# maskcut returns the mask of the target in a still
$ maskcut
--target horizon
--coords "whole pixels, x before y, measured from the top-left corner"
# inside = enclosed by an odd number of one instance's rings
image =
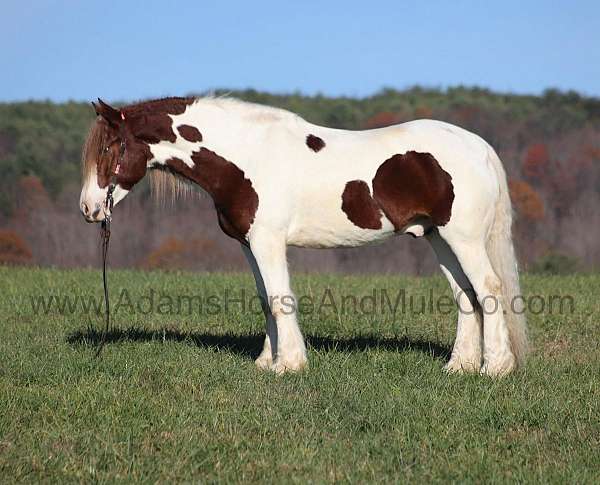
[[[495,93],[538,96],[547,90],[573,91],[585,97],[600,97],[600,51],[589,47],[600,43],[600,5],[588,0],[573,3],[564,1],[550,5],[540,0],[525,3],[514,0],[491,6],[467,1],[453,3],[419,4],[410,2],[400,5],[389,0],[373,4],[367,11],[359,2],[305,2],[301,6],[280,4],[271,0],[251,5],[241,2],[202,5],[184,1],[169,9],[156,0],[140,4],[110,4],[94,1],[83,4],[69,0],[34,1],[25,8],[21,2],[10,0],[4,7],[4,24],[0,37],[5,48],[0,53],[0,65],[5,66],[0,101],[88,101],[100,96],[110,102],[210,92],[216,90],[253,90],[279,95],[300,93],[307,96],[366,98],[388,88],[404,91],[416,85],[428,89],[445,90],[460,86],[484,89]]]
[[[193,92],[154,97],[144,97],[132,99],[115,99],[107,102],[118,105],[124,105],[150,101],[170,97],[192,97],[201,98],[214,96],[235,98],[240,94],[249,91],[276,97],[298,96],[304,98],[347,99],[359,101],[368,100],[384,93],[389,90],[401,95],[417,89],[426,92],[436,92],[446,95],[452,90],[481,91],[493,96],[505,96],[542,98],[552,92],[565,96],[573,94],[583,99],[600,101],[600,95],[589,95],[573,89],[561,89],[549,86],[538,93],[524,93],[496,90],[481,86],[456,85],[444,87],[434,87],[419,85],[411,85],[403,88],[384,86],[373,92],[355,96],[340,94],[327,95],[319,92],[313,93],[307,93],[299,91],[276,92],[258,89],[252,87],[242,88],[217,88],[203,92]],[[48,98],[31,98],[15,100],[0,100],[0,104],[39,103],[63,104],[74,103],[88,103],[95,102],[99,97],[88,99],[73,99],[55,100]]]

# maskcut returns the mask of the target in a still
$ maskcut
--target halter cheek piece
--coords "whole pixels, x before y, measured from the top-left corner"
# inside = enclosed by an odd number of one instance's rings
[[[121,166],[123,162],[126,148],[126,144],[125,140],[124,131],[122,126],[120,130],[121,137],[119,153],[119,158],[115,167],[114,171],[111,175],[110,183],[108,187],[107,194],[105,202],[105,208],[109,211],[105,215],[105,219],[109,224],[112,217],[112,210],[114,205],[113,194],[117,184],[117,176],[120,172]],[[124,122],[125,116],[123,112],[121,112],[121,118]]]

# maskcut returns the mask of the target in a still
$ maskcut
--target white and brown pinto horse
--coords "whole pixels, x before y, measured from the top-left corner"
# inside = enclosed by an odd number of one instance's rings
[[[520,303],[517,267],[511,237],[512,213],[505,173],[496,152],[481,138],[458,127],[438,121],[420,120],[380,129],[364,131],[348,131],[316,126],[287,111],[224,98],[168,98],[115,109],[99,100],[95,108],[98,115],[83,150],[84,180],[79,207],[88,222],[100,222],[109,214],[106,205],[108,187],[113,184],[115,206],[148,173],[166,173],[193,181],[213,198],[220,226],[226,234],[238,240],[251,265],[265,309],[267,329],[263,350],[256,362],[259,367],[279,372],[300,370],[308,364],[305,344],[297,322],[286,259],[287,245],[316,248],[351,247],[377,242],[399,233],[425,237],[430,241],[459,306],[457,335],[447,370],[480,372],[492,375],[505,375],[523,362],[527,348],[526,326]]]

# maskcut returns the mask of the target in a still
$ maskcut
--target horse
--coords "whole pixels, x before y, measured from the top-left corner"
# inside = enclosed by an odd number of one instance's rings
[[[516,258],[512,241],[512,211],[506,175],[500,158],[488,143],[475,134],[445,122],[423,119],[371,130],[351,131],[318,126],[289,111],[224,97],[172,97],[134,104],[117,109],[99,99],[93,106],[97,115],[82,150],[83,182],[79,207],[87,222],[100,222],[110,217],[113,209],[146,175],[171,191],[180,190],[184,182],[196,184],[213,199],[218,223],[225,234],[237,240],[250,265],[265,314],[266,334],[263,347],[255,365],[279,373],[299,371],[307,365],[307,350],[298,323],[286,257],[286,247],[332,248],[362,246],[404,233],[429,240],[459,308],[456,337],[446,370],[503,376],[523,365],[528,349],[526,321],[523,312]]]

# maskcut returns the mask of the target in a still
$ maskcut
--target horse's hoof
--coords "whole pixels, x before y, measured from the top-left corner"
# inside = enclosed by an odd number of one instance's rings
[[[512,354],[508,354],[498,359],[491,360],[487,358],[481,369],[481,374],[486,375],[492,377],[502,377],[508,375],[516,369],[516,360]]]
[[[276,359],[270,368],[274,372],[279,375],[286,373],[295,372],[301,371],[306,368],[308,364],[306,358],[288,359]]]
[[[262,370],[268,370],[272,367],[273,363],[273,361],[271,355],[265,355],[264,353],[260,353],[262,354],[255,360],[255,363],[256,367]]]
[[[444,369],[447,373],[452,374],[477,373],[480,372],[480,359],[471,359],[451,358],[449,362],[444,366]]]

